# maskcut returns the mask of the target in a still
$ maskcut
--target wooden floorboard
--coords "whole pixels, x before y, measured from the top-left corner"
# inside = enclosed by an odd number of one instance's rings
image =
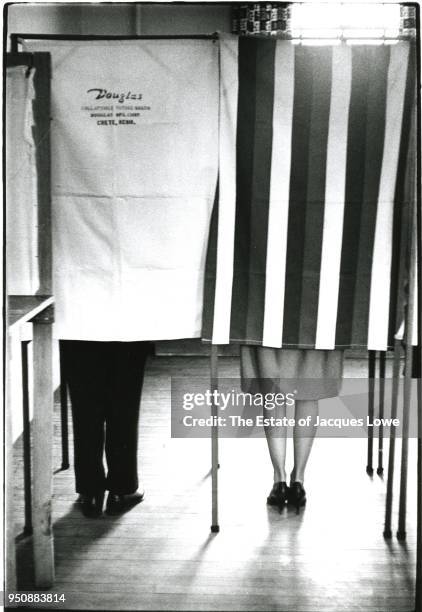
[[[409,460],[408,535],[406,542],[386,541],[382,538],[386,482],[376,476],[371,479],[366,474],[366,441],[362,439],[316,439],[306,478],[308,504],[300,515],[288,510],[281,514],[264,503],[273,479],[265,439],[225,439],[220,441],[220,534],[210,534],[211,511],[210,440],[174,439],[170,437],[170,375],[208,375],[208,360],[203,358],[161,357],[150,361],[147,369],[140,419],[139,468],[146,494],[144,502],[122,517],[86,520],[75,505],[74,481],[72,469],[55,473],[53,507],[56,568],[56,585],[48,592],[65,594],[67,602],[48,606],[60,609],[130,610],[267,610],[297,612],[332,611],[399,612],[412,610],[415,567],[416,446],[411,439]],[[19,442],[15,449],[15,502],[18,549],[19,589],[33,590],[32,537],[23,537],[22,449]],[[59,406],[55,405],[54,465],[57,471],[61,463]],[[239,370],[236,358],[220,359],[222,376],[233,376]],[[366,363],[348,361],[349,376],[365,375]],[[397,527],[398,486],[395,490],[393,526]]]

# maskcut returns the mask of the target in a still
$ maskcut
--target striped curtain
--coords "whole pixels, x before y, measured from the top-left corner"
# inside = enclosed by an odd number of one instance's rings
[[[415,56],[412,44],[406,41],[391,45],[361,45],[309,46],[293,45],[290,41],[231,36],[221,40],[221,95],[219,201],[212,218],[207,265],[203,338],[217,344],[237,342],[275,347],[331,349],[352,347],[385,350],[390,346],[403,310],[398,278],[403,274],[400,263],[407,236],[406,224],[413,180],[409,177],[408,162],[416,150],[410,128],[414,99]]]

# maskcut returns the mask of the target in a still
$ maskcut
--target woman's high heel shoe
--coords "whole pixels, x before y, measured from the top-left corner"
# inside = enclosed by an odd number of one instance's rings
[[[288,503],[296,508],[296,511],[299,512],[299,509],[306,504],[306,493],[302,483],[300,482],[292,482],[289,488],[288,499]]]
[[[283,509],[288,499],[289,489],[285,481],[281,482],[274,483],[274,484],[270,493],[267,499],[267,505],[277,506],[281,510]]]

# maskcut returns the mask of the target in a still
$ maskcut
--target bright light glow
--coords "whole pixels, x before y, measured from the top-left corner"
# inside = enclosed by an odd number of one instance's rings
[[[355,29],[351,28],[346,28],[348,29],[343,30],[343,36],[346,38],[362,38],[368,36],[368,29],[364,28],[359,28]],[[384,30],[380,28],[375,28],[370,30],[370,35],[375,38],[382,38],[384,34]]]
[[[395,38],[399,35],[400,19],[400,4],[357,4],[343,3],[329,4],[302,3],[291,5],[291,32],[293,38],[320,39],[336,38],[355,39],[354,44],[368,43],[368,39],[382,39],[385,37]]]
[[[383,45],[384,43],[383,39],[350,39],[345,42],[349,45],[372,45],[376,46]]]
[[[306,30],[306,37],[308,38],[312,37],[325,38],[331,38],[336,37],[340,38],[342,34],[342,30],[338,28],[329,29],[325,28],[317,28],[313,27]],[[300,38],[301,36],[302,30],[299,29],[297,30],[292,29],[292,38]]]
[[[338,39],[312,39],[308,38],[310,39],[305,39],[301,41],[301,44],[305,46],[313,46],[334,45],[332,46],[341,44],[341,40],[337,38]]]

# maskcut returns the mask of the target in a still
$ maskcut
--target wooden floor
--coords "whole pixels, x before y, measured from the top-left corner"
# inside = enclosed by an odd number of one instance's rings
[[[138,610],[197,610],[364,611],[405,611],[413,609],[415,564],[416,446],[411,440],[408,509],[408,535],[406,543],[399,543],[395,537],[387,543],[382,537],[384,513],[385,484],[378,476],[371,479],[366,475],[366,440],[316,439],[307,474],[308,505],[300,515],[287,511],[282,514],[266,505],[266,496],[272,484],[272,472],[264,439],[227,439],[220,442],[220,534],[210,535],[210,440],[170,439],[170,376],[180,374],[207,374],[208,360],[204,358],[163,357],[152,360],[148,366],[142,402],[139,464],[146,492],[145,501],[126,515],[116,518],[84,519],[74,505],[75,495],[72,469],[56,473],[54,480],[54,523],[56,566],[56,586],[51,592],[64,594],[67,602],[55,605],[59,609]],[[32,590],[31,538],[18,535],[19,590]],[[23,526],[23,506],[21,448],[16,448],[16,499],[17,533],[21,534]],[[59,468],[61,462],[59,408],[55,406],[54,464]],[[233,375],[239,368],[235,358],[220,359],[222,375]],[[355,373],[366,364],[349,362],[347,368]],[[398,525],[395,513],[394,532]]]

